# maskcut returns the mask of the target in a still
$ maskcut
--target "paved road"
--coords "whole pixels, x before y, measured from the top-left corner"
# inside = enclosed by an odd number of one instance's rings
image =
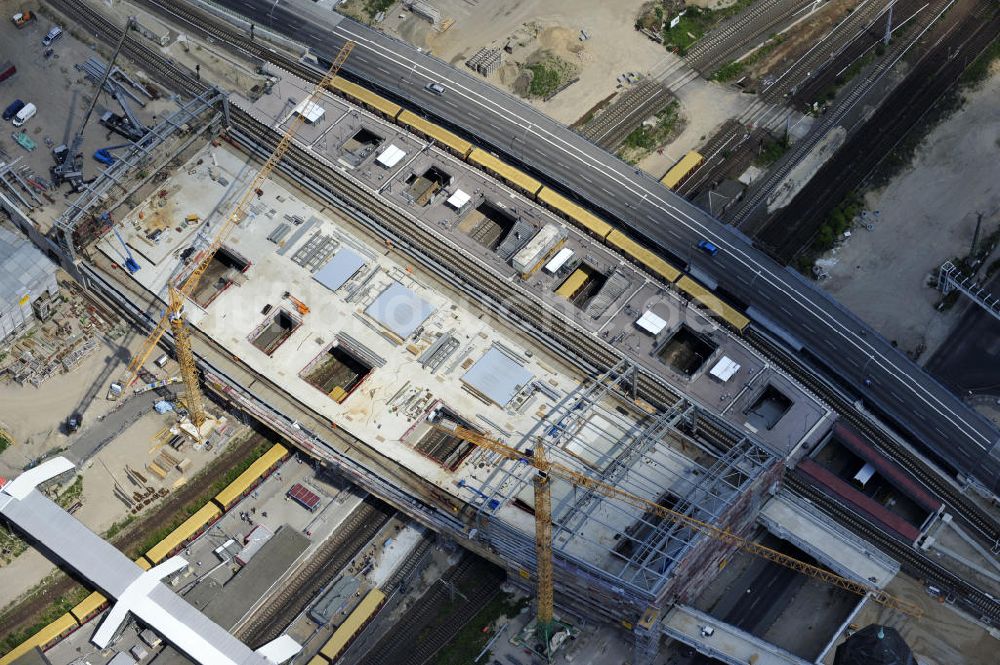
[[[607,216],[671,260],[691,270],[726,298],[744,305],[757,326],[774,331],[806,347],[815,364],[833,371],[869,405],[874,405],[940,459],[1000,493],[1000,432],[839,304],[755,248],[746,238],[660,185],[657,180],[634,169],[523,102],[478,79],[393,38],[338,15],[316,9],[309,0],[217,0],[220,4],[309,46],[319,58],[329,58],[349,38],[357,43],[343,71],[499,152],[571,195],[585,193],[582,202]],[[694,245],[704,237],[723,249],[715,258],[698,253]],[[439,97],[423,89],[431,80],[443,83],[448,91]]]

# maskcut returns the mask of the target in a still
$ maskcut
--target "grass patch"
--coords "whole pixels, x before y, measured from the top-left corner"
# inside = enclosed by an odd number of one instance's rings
[[[517,598],[503,593],[495,597],[467,623],[439,653],[433,665],[469,665],[494,635],[493,631],[483,632],[485,627],[495,623],[502,617],[514,618],[531,601],[527,598]],[[490,662],[488,657],[480,660],[480,664]]]
[[[775,34],[770,37],[763,45],[747,57],[737,61],[733,61],[723,66],[715,72],[711,78],[716,81],[721,82],[729,82],[738,79],[744,75],[748,69],[766,57],[785,41],[786,37],[784,34],[779,35]]]
[[[365,0],[364,6],[366,11],[371,18],[374,18],[378,13],[387,11],[395,2],[395,0]]]
[[[675,27],[666,27],[663,31],[663,42],[667,49],[676,52],[680,55],[685,55],[692,45],[720,21],[740,12],[752,4],[755,0],[739,0],[729,7],[713,10],[698,7],[688,6]]]
[[[534,98],[547,98],[552,96],[577,75],[577,71],[575,66],[548,51],[544,51],[524,65],[522,69],[522,77],[526,80],[516,91],[523,96]]]
[[[767,167],[775,162],[786,153],[790,146],[789,140],[787,134],[779,140],[767,143],[754,159],[754,164],[761,167]]]
[[[739,79],[744,75],[747,66],[744,61],[732,61],[721,67],[712,75],[711,80],[724,83],[733,81]]]
[[[850,228],[852,221],[864,208],[864,202],[862,196],[853,191],[830,213],[818,233],[813,243],[813,248],[821,253],[833,248],[837,239]]]
[[[619,157],[630,163],[636,163],[652,151],[657,149],[668,141],[677,128],[680,110],[679,103],[675,99],[655,115],[655,121],[652,125],[644,124],[634,130],[626,136],[619,151]]]

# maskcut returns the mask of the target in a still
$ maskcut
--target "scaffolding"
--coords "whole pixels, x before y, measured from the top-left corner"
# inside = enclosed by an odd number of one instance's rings
[[[650,413],[637,407],[627,395],[636,367],[625,361],[561,399],[516,443],[508,443],[526,452],[543,440],[547,458],[709,524],[741,527],[752,523],[755,503],[746,498],[777,467],[779,457],[758,443],[719,422],[695,430],[691,424],[715,417],[682,399],[663,411]],[[629,617],[682,591],[670,581],[675,578],[686,584],[676,567],[699,550],[721,553],[726,547],[684,526],[555,479],[551,485],[556,592],[577,599],[611,618]],[[530,513],[532,469],[526,464],[494,458],[488,451],[475,452],[490,470],[480,482],[465,480],[476,508],[477,537],[527,578],[536,570],[533,534],[520,516]]]

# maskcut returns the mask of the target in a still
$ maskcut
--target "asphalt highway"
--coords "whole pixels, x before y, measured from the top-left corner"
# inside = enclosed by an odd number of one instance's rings
[[[742,305],[757,327],[769,331],[793,346],[805,346],[814,364],[831,372],[861,398],[865,406],[886,415],[920,447],[957,470],[970,475],[1000,494],[1000,431],[898,351],[863,322],[790,269],[781,266],[751,244],[748,239],[662,186],[657,180],[635,169],[514,97],[407,44],[337,14],[316,8],[310,0],[215,0],[219,4],[310,47],[317,58],[329,60],[348,38],[357,43],[342,72],[466,135],[575,198],[677,264],[736,305]],[[708,239],[722,249],[715,257],[700,253],[695,246],[700,239]],[[442,84],[447,91],[439,96],[424,89],[430,81]]]

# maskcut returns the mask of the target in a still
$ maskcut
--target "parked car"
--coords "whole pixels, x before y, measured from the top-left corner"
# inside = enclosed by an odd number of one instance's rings
[[[697,247],[704,252],[712,256],[714,256],[718,253],[719,249],[718,247],[708,240],[702,239],[697,243]]]
[[[53,26],[42,40],[43,46],[49,46],[58,39],[62,36],[63,32],[62,28],[58,26]]]
[[[3,111],[2,118],[5,121],[9,121],[26,105],[21,99],[16,99]]]
[[[21,127],[36,114],[37,110],[36,106],[31,103],[27,103],[19,112],[13,117],[12,122],[15,127]]]

